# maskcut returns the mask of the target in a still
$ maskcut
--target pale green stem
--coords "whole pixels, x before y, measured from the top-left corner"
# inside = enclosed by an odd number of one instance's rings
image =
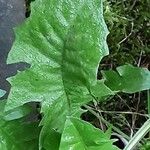
[[[99,119],[104,123],[109,126],[116,132],[121,135],[123,135],[121,136],[128,140],[130,140],[130,137],[124,133],[116,127],[114,126],[102,117],[96,113],[96,112],[91,109],[92,108],[87,105],[84,105],[85,108],[91,113]]]
[[[125,150],[132,150],[138,145],[140,140],[150,131],[150,119],[148,119],[144,124],[137,132],[129,142],[124,149]]]
[[[150,90],[147,90],[147,95],[148,107],[148,113],[150,116]]]

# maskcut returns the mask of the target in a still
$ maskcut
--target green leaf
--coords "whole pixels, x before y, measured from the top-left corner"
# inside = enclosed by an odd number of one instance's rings
[[[70,115],[72,110],[74,114],[74,108],[76,109],[83,104],[91,100],[89,91],[90,85],[95,85],[97,81],[96,79],[98,64],[102,57],[108,53],[105,39],[107,34],[107,30],[102,15],[102,5],[99,0],[89,1],[77,0],[73,2],[72,1],[66,2],[66,0],[57,1],[41,0],[43,1],[36,0],[33,4],[31,17],[21,26],[16,31],[16,40],[9,55],[8,62],[13,63],[22,61],[31,64],[31,67],[27,70],[23,72],[19,72],[18,75],[10,79],[12,87],[7,105],[6,110],[12,109],[30,101],[38,101],[42,102],[42,111],[45,111],[45,115],[52,108],[55,112],[59,107],[64,109],[64,117],[66,113]]]
[[[6,100],[1,100],[0,103],[0,116],[3,115],[4,111],[4,108],[6,104]]]
[[[61,134],[55,129],[53,129],[45,125],[42,129],[41,132],[39,141],[40,141],[39,145],[39,149],[50,150],[48,149],[53,150],[59,150],[59,147],[61,138]]]
[[[106,41],[107,29],[103,19],[102,8],[102,2],[98,0],[90,1],[78,0],[66,2],[66,0],[57,1],[59,0],[52,1],[46,0],[36,0],[33,4],[30,18],[22,25],[16,29],[16,40],[9,55],[8,63],[13,63],[22,61],[31,64],[31,68],[23,72],[19,72],[18,75],[10,79],[12,87],[7,105],[6,110],[12,109],[30,101],[38,101],[43,102],[43,106],[52,103],[57,100],[57,101],[65,103],[69,108],[72,104],[78,105],[89,101],[89,89],[91,85],[95,85],[96,83],[97,70],[99,62],[108,52]]]
[[[105,84],[113,91],[121,91],[127,93],[133,93],[145,90],[150,89],[150,71],[148,69],[144,68],[134,67],[130,65],[123,65],[125,66],[121,66],[116,69],[117,71],[117,72],[110,70],[112,71],[103,71],[102,73],[105,80]]]
[[[0,149],[3,150],[37,150],[38,148],[38,140],[40,128],[38,127],[38,123],[34,123],[26,124],[28,123],[23,123],[22,120],[12,121],[7,122],[1,119],[0,122]]]
[[[96,85],[95,85],[91,87],[91,92],[94,97],[98,98],[98,100],[104,100],[104,98],[110,96],[110,95],[114,95],[115,93],[111,90],[104,84],[104,80],[98,80]]]
[[[41,123],[43,127],[40,136],[40,149],[49,149],[54,150],[58,149],[62,132],[66,121],[66,116],[74,116],[79,117],[82,112],[80,108],[82,105],[92,100],[93,98],[90,91],[97,83],[97,72],[100,60],[106,55],[108,54],[108,50],[106,42],[106,37],[108,33],[103,17],[102,0],[76,0],[72,1],[60,0],[37,0],[32,4],[31,15],[30,17],[26,22],[16,29],[16,40],[10,53],[9,52],[8,63],[25,62],[32,65],[30,68],[22,72],[20,72],[15,76],[9,79],[12,86],[11,90],[5,110],[8,111],[32,101],[41,102],[41,111],[44,116]],[[108,90],[108,95],[105,90],[105,94],[98,96],[109,95],[110,91]],[[55,144],[54,145],[50,147],[51,144]]]
[[[6,91],[0,89],[0,98],[5,95]]]
[[[65,150],[69,149],[76,150],[103,150],[101,149],[108,150],[115,150],[119,149],[112,145],[112,141],[105,135],[105,133],[100,130],[95,128],[90,124],[75,118],[67,118],[63,132],[61,139],[60,148],[60,150]]]
[[[32,107],[26,104],[26,105],[21,106],[13,109],[6,112],[4,112],[4,118],[3,116],[4,120],[6,120],[8,121],[18,119],[23,117],[27,115],[31,112],[32,112]]]

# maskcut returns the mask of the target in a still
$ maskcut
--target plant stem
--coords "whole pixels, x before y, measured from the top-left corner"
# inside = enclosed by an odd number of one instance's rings
[[[129,142],[127,146],[126,144],[126,148],[125,146],[124,150],[133,150],[134,147],[135,149],[136,145],[138,145],[140,140],[150,131],[150,119],[148,119],[144,124],[133,137]]]
[[[101,119],[103,123],[104,123],[108,126],[109,126],[116,132],[124,137],[125,139],[130,140],[130,137],[124,133],[116,127],[114,126],[102,117],[96,113],[96,112],[92,110],[92,108],[87,105],[84,105],[85,108],[91,113],[99,119]]]
[[[147,90],[147,98],[148,110],[148,114],[150,117],[150,90]],[[150,131],[149,133],[149,138],[150,136]]]
[[[148,107],[148,113],[150,116],[150,90],[147,90],[147,95]]]

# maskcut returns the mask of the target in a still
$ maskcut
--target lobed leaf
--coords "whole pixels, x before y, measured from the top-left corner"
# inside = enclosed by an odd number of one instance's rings
[[[10,53],[9,52],[8,63],[24,62],[32,65],[27,70],[20,72],[15,76],[9,79],[12,86],[5,109],[5,111],[11,111],[29,102],[35,101],[36,102],[41,102],[41,112],[44,116],[40,124],[42,127],[39,138],[39,149],[55,150],[59,149],[60,143],[63,144],[62,140],[65,133],[65,129],[70,128],[76,135],[76,130],[70,126],[68,116],[79,118],[82,111],[80,107],[93,99],[92,94],[96,94],[98,93],[91,93],[92,89],[97,85],[97,72],[100,60],[106,55],[108,54],[108,50],[106,42],[106,37],[108,32],[103,17],[102,0],[66,0],[36,0],[32,5],[31,16],[26,22],[16,29],[16,40]],[[99,91],[104,89],[104,92],[99,93],[98,97],[102,97],[107,95],[112,94],[109,88],[108,88],[102,83],[102,87],[98,86]],[[85,126],[87,133],[92,126],[83,125],[81,121],[79,129]],[[104,134],[97,130],[97,138],[102,136]],[[76,121],[72,121],[73,125],[76,124]],[[95,129],[91,130],[95,132]],[[103,146],[105,147],[105,142]]]
[[[95,83],[95,85],[91,87],[91,94],[100,101],[100,100],[104,100],[104,98],[106,98],[111,95],[115,95],[115,91],[114,93],[111,89],[106,86],[104,82],[105,82],[103,79],[102,80],[98,80],[97,83],[96,85]]]
[[[69,149],[76,150],[80,149],[81,150],[99,150],[103,149],[108,150],[117,150],[119,149],[112,145],[112,141],[105,135],[105,133],[95,128],[90,124],[75,118],[67,118],[64,129],[62,134],[60,146],[60,150],[65,150]]]
[[[16,40],[9,55],[8,63],[13,63],[22,61],[31,64],[31,68],[23,72],[19,72],[18,75],[10,79],[12,86],[11,92],[9,96],[9,100],[5,110],[12,109],[30,101],[38,101],[42,102],[46,105],[60,98],[59,102],[63,101],[65,104],[69,105],[72,103],[78,104],[89,101],[89,89],[91,85],[95,85],[96,82],[97,70],[99,62],[104,55],[108,54],[108,52],[105,39],[106,39],[107,31],[102,14],[102,3],[98,0],[91,1],[79,0],[73,1],[60,0],[62,1],[36,0],[33,4],[31,17],[21,26],[16,29]]]
[[[103,76],[105,80],[105,84],[113,91],[121,91],[127,93],[133,93],[141,91],[150,89],[150,71],[148,69],[144,68],[134,67],[131,65],[123,65],[125,66],[121,66],[116,69],[118,71],[116,72],[111,70],[109,71],[102,71]]]

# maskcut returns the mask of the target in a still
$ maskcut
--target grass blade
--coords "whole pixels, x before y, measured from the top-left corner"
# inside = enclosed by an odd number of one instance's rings
[[[124,150],[133,150],[134,149],[137,144],[138,146],[139,141],[150,131],[150,119],[148,119],[144,124],[133,137],[129,142],[127,146],[126,144],[126,148],[125,146]]]

